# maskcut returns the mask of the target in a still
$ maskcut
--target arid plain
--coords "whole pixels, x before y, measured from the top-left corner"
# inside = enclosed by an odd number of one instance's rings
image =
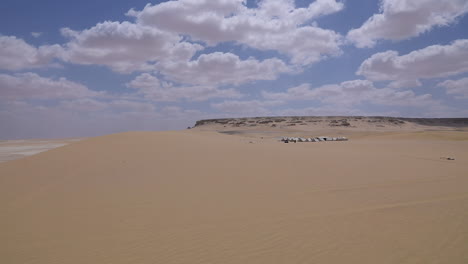
[[[130,132],[85,139],[25,158],[0,163],[0,205],[2,209],[1,226],[0,263],[76,264],[91,263],[387,263],[468,263],[468,119],[441,120],[353,117],[280,117],[274,118],[226,119],[202,121],[190,130],[159,132]],[[346,136],[350,141],[332,142],[283,143],[277,140],[282,136]]]

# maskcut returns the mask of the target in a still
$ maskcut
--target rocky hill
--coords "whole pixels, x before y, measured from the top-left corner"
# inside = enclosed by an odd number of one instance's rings
[[[441,127],[460,128],[464,128],[468,127],[468,118],[410,118],[377,116],[373,117],[365,116],[288,116],[286,117],[260,117],[238,118],[209,119],[197,121],[194,127],[198,127],[213,126],[227,128],[232,128],[236,127],[241,128],[247,128],[261,126],[275,128],[292,128],[302,126],[316,126],[335,128],[346,128],[373,127],[377,128],[382,127],[393,128],[415,126]]]

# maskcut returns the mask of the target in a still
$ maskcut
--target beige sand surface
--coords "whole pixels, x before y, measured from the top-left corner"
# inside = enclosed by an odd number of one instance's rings
[[[283,144],[273,138],[282,133],[287,136],[289,132],[240,134],[228,135],[194,129],[176,132],[131,132],[87,139],[29,157],[0,164],[0,207],[2,211],[0,223],[0,263],[82,264],[155,263],[435,263],[468,263],[468,132],[459,131],[387,132],[383,133],[330,131],[321,132],[347,134],[351,139],[347,142],[332,142]],[[454,161],[440,159],[447,156],[454,157]]]

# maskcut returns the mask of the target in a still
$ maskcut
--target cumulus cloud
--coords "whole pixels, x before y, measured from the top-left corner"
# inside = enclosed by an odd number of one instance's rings
[[[291,56],[292,63],[304,65],[310,64],[318,61],[325,56],[340,54],[341,36],[333,31],[324,29],[311,25],[310,20],[322,15],[338,12],[343,8],[343,4],[334,0],[319,0],[312,2],[307,8],[296,8],[294,2],[290,0],[286,1],[264,0],[258,3],[258,8],[247,8],[242,0],[231,1],[221,0],[212,1],[198,0],[180,0],[166,2],[154,5],[148,5],[141,11],[130,10],[127,14],[137,18],[137,23],[156,27],[167,31],[190,36],[193,40],[200,41],[212,46],[223,42],[233,42],[246,45],[261,50],[275,50]]]
[[[59,57],[62,51],[61,45],[45,45],[37,48],[27,43],[22,39],[17,38],[13,36],[0,36],[0,69],[13,71],[27,69],[36,68],[50,65],[50,63],[54,57]]]
[[[287,89],[287,91],[278,93],[262,91],[263,98],[274,100],[290,101],[297,100],[315,100],[340,103],[351,103],[368,99],[369,94],[374,88],[372,82],[365,80],[356,80],[352,81],[349,81],[338,84],[326,85],[313,89],[310,84],[306,83]]]
[[[468,78],[461,78],[463,79],[455,80],[447,80],[438,84],[439,87],[444,87],[446,90],[447,94],[453,95],[457,98],[461,99],[463,98],[467,99],[468,97]]]
[[[109,107],[118,111],[135,112],[153,112],[156,110],[155,106],[151,103],[146,102],[142,102],[126,100],[114,100],[108,103]]]
[[[35,38],[39,38],[42,34],[43,36],[43,32],[31,32],[31,35]]]
[[[398,91],[388,88],[378,88],[374,87],[373,83],[367,80],[354,80],[343,82],[339,84],[333,84],[321,86],[313,89],[311,85],[306,83],[295,87],[290,88],[285,92],[279,92],[279,93],[263,91],[262,96],[266,99],[280,101],[314,101],[341,106],[350,106],[360,104],[365,102],[374,104],[385,105],[416,106],[425,106],[436,103],[430,94],[417,95],[412,91],[408,90],[404,91]]]
[[[81,84],[70,81],[64,78],[54,79],[42,77],[34,73],[22,73],[13,75],[7,74],[0,74],[0,100],[7,100],[30,99],[69,99],[89,97],[99,96],[101,93],[93,91]]]
[[[242,61],[237,55],[230,53],[215,52],[208,54],[202,54],[195,60],[184,62],[167,63],[160,66],[160,71],[170,79],[178,82],[195,84],[200,85],[211,85],[234,84],[236,85],[257,80],[273,80],[277,78],[279,74],[291,71],[287,65],[281,60],[274,58],[268,59],[261,61],[251,58]]]
[[[107,101],[101,101],[91,98],[80,98],[75,100],[63,100],[57,105],[38,105],[21,101],[6,101],[0,105],[0,119],[2,123],[2,129],[0,129],[0,139],[48,138],[95,136],[99,135],[133,130],[155,130],[182,129],[193,123],[204,114],[193,110],[180,108],[176,111],[164,108],[158,109],[151,104],[143,102],[115,100]]]
[[[441,77],[445,77],[462,73],[468,72],[468,39],[460,39],[448,45],[435,45],[411,52],[405,55],[400,55],[395,51],[389,51],[377,53],[373,55],[362,63],[358,69],[357,74],[362,75],[369,79],[374,81],[395,80],[402,82],[417,84],[419,79],[424,79]]]
[[[159,114],[161,115],[161,118],[169,119],[173,120],[182,119],[186,119],[189,117],[193,119],[199,119],[203,118],[206,114],[198,110],[188,109],[183,109],[182,107],[176,106],[166,106],[159,110]]]
[[[177,101],[183,99],[193,101],[202,101],[214,98],[238,98],[242,96],[239,92],[233,89],[219,89],[214,86],[206,85],[199,85],[175,86],[171,83],[162,81],[153,75],[147,73],[143,73],[127,84],[127,86],[138,90],[138,93],[142,94],[146,98],[155,101]]]
[[[292,71],[281,59],[272,58],[259,61],[253,58],[242,60],[236,54],[216,52],[193,57],[204,49],[206,45],[214,45],[223,42],[232,42],[262,50],[274,50],[290,55],[292,64],[306,65],[316,62],[327,56],[340,54],[341,36],[333,31],[316,27],[312,20],[320,16],[340,11],[344,5],[334,0],[318,0],[303,8],[296,8],[294,1],[263,0],[258,3],[258,8],[248,8],[243,1],[229,1],[181,0],[165,2],[153,5],[149,4],[141,11],[129,10],[128,15],[136,17],[136,22],[120,22],[106,21],[84,30],[61,29],[61,34],[69,39],[67,43],[61,45],[34,47],[15,37],[1,37],[0,68],[15,70],[44,66],[55,58],[75,64],[96,65],[106,65],[114,71],[127,74],[136,71],[149,72],[156,71],[166,75],[166,79],[181,83],[206,86],[232,84],[236,85],[257,80],[270,80],[278,78],[278,74]],[[37,31],[32,35],[39,36]]]
[[[404,80],[397,80],[390,82],[388,86],[386,87],[394,89],[405,88],[418,87],[422,86],[422,83],[418,80],[412,79],[408,80]]]
[[[267,108],[274,106],[281,105],[283,102],[271,100],[267,101],[253,100],[244,101],[234,100],[229,100],[218,103],[211,104],[211,107],[224,113],[239,115],[257,115],[255,116],[263,115],[267,115],[272,112]]]
[[[368,115],[369,113],[361,110],[349,107],[344,106],[328,105],[324,105],[320,106],[301,108],[289,108],[275,112],[275,115],[288,116],[359,116]],[[376,111],[369,114],[371,115],[393,116],[397,116],[399,114],[391,113],[381,113],[377,114]]]
[[[248,44],[255,48],[263,50],[276,50],[291,56],[291,63],[299,65],[307,65],[315,63],[321,60],[328,55],[338,55],[342,53],[339,47],[341,43],[341,37],[333,31],[323,29],[316,27],[301,27],[294,30],[282,32],[281,34],[268,34],[260,38],[251,37]]]
[[[59,107],[61,110],[77,112],[93,112],[100,111],[108,109],[108,105],[104,102],[95,99],[89,98],[79,98],[81,99],[69,100],[64,100],[59,103]]]
[[[400,40],[420,35],[436,26],[446,26],[454,22],[459,17],[468,12],[468,2],[465,0],[420,0],[416,1],[412,0],[381,0],[381,13],[375,14],[371,17],[359,28],[350,30],[347,35],[347,39],[355,43],[356,46],[361,48],[366,47],[373,47],[378,39]]]
[[[163,60],[189,60],[197,51],[203,48],[199,45],[185,42],[181,42],[181,37],[175,34],[161,31],[156,28],[139,25],[128,22],[114,22],[106,21],[88,29],[81,31],[74,31],[68,28],[62,28],[62,34],[70,38],[70,41],[65,45],[66,51],[63,56],[64,60],[74,63],[83,64],[96,64],[108,66],[115,71],[123,73],[127,73],[135,71],[146,71],[153,70],[156,62]]]
[[[239,84],[256,80],[271,80],[276,78],[278,74],[290,71],[289,67],[281,60],[274,58],[261,61],[251,58],[242,61],[236,54],[217,52],[199,55],[197,59],[191,59],[196,52],[203,49],[202,45],[186,42],[180,35],[157,29],[153,26],[149,26],[127,22],[104,22],[84,31],[74,31],[66,28],[62,30],[62,34],[69,37],[71,41],[66,44],[62,59],[73,63],[106,65],[115,71],[123,73],[129,73],[135,71],[160,71],[166,78],[176,82],[187,83],[194,85],[210,85]]]
[[[79,98],[81,99],[69,100],[63,100],[59,102],[58,108],[66,111],[79,112],[94,112],[98,111],[101,112],[106,111],[111,112],[115,114],[125,112],[135,112],[148,113],[155,112],[156,108],[152,103],[136,101],[122,99],[112,100],[98,100],[94,98]]]

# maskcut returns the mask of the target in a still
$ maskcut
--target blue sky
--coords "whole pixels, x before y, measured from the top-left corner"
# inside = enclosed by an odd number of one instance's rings
[[[256,1],[228,0],[121,1],[20,1],[4,0],[0,12],[0,139],[68,137],[91,136],[124,131],[182,129],[203,118],[286,115],[380,115],[416,117],[468,117],[468,0],[384,0],[380,1],[298,0],[260,0]]]

